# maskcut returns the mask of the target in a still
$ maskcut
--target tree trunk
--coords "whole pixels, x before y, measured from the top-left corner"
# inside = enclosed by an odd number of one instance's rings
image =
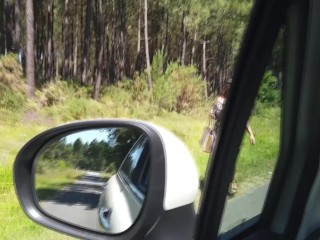
[[[195,64],[194,63],[195,49],[196,44],[197,40],[197,29],[194,34],[194,38],[193,43],[191,55],[191,65]]]
[[[93,10],[92,5],[92,0],[87,0],[86,15],[86,20],[85,29],[83,54],[82,67],[82,76],[81,80],[82,84],[87,84],[87,77],[89,66],[89,50],[90,44],[91,26],[92,14]]]
[[[30,98],[34,97],[35,85],[35,79],[34,58],[34,19],[33,4],[33,0],[26,0],[26,22],[27,20],[26,26],[27,24],[26,31],[27,39],[26,43],[27,47],[26,62],[26,69],[27,83],[28,89],[27,94],[29,98]]]
[[[109,69],[108,67],[110,58],[109,37],[109,25],[107,22],[105,25],[105,44],[104,59],[105,63],[103,69],[104,74],[105,78],[105,83],[108,84],[110,83]]]
[[[138,18],[138,27],[137,38],[138,36],[137,43],[137,57],[140,53],[141,49],[141,0],[139,0]]]
[[[99,99],[100,90],[101,86],[102,78],[103,66],[104,46],[105,42],[105,38],[104,29],[105,29],[104,22],[104,17],[103,13],[102,0],[100,0],[98,1],[99,7],[98,26],[98,38],[99,50],[97,62],[97,71],[95,83],[94,92],[94,99],[97,100]]]
[[[181,61],[181,65],[184,66],[185,64],[185,56],[186,52],[187,36],[186,28],[185,19],[185,12],[183,12],[182,23],[182,27],[183,41],[182,46]]]
[[[10,52],[14,50],[13,41],[13,24],[14,26],[13,19],[13,14],[14,12],[13,3],[9,1],[5,1],[5,27],[6,31],[5,40],[5,53]]]
[[[56,78],[60,77],[59,74],[59,59],[60,51],[56,51],[55,62],[55,74]]]
[[[139,0],[138,18],[138,23],[137,40],[137,51],[136,55],[135,70],[139,72],[140,75],[141,71],[141,67],[142,63],[141,54],[141,0]]]
[[[202,63],[203,69],[203,75],[205,87],[205,98],[208,99],[207,83],[207,73],[206,60],[207,62],[206,55],[206,40],[204,40],[203,43],[203,65]]]
[[[109,78],[112,83],[114,83],[116,79],[116,66],[115,42],[116,31],[115,22],[115,5],[114,1],[116,0],[112,0],[112,8],[111,27],[111,32],[112,30],[111,37],[111,51],[109,71]]]
[[[126,53],[126,40],[127,36],[126,23],[126,0],[118,0],[119,5],[120,19],[120,35],[119,54],[119,78],[122,79],[125,77],[125,73]]]
[[[53,0],[51,0],[48,2],[48,6],[47,19],[48,17],[47,24],[47,64],[46,75],[47,75],[46,79],[49,80],[53,80],[54,76],[54,56],[53,37],[53,10],[54,6],[53,4]]]
[[[79,26],[78,17],[78,8],[76,4],[75,7],[75,23],[74,32],[75,30],[74,39],[74,43],[73,60],[73,77],[76,77],[77,75],[77,69],[78,61],[77,63],[78,55],[78,32]]]
[[[20,36],[21,38],[20,29],[20,20],[21,4],[20,0],[16,0],[15,3],[15,9],[14,7],[15,17],[14,16],[15,23],[14,46],[15,52],[19,53],[20,55]]]
[[[4,0],[0,1],[0,54],[4,54],[5,52],[5,26],[4,22],[5,24],[4,15],[4,1],[2,1]]]
[[[165,46],[166,44],[165,48],[167,60],[169,57],[170,49],[169,45],[170,47],[169,40],[169,8],[167,11],[166,27],[166,41]],[[166,65],[167,63],[169,61],[166,61]]]
[[[151,70],[150,61],[149,52],[148,35],[148,9],[147,0],[144,0],[144,25],[145,43],[145,47],[146,61],[147,67],[148,83],[149,91],[152,91],[153,86],[152,79]]]
[[[70,75],[70,61],[69,63],[71,52],[70,48],[69,27],[69,17],[70,19],[69,12],[69,0],[65,0],[64,7],[64,13],[63,32],[62,30],[63,36],[64,49],[63,66],[63,73],[62,75],[64,79],[69,79]]]
[[[34,37],[35,41],[34,45],[35,47],[34,51],[35,61],[35,72],[37,73],[37,77],[40,79],[43,77],[42,72],[44,72],[43,68],[44,44],[43,46],[44,40],[43,41],[44,37],[43,38],[44,33],[43,29],[44,23],[45,22],[42,18],[42,11],[36,11],[38,12],[34,12]],[[33,4],[35,4],[34,9],[41,9],[42,7],[43,2],[41,1],[37,1]],[[26,49],[24,49],[25,53],[26,55]],[[25,45],[27,44],[26,42]],[[25,71],[26,73],[26,68]]]
[[[78,62],[77,63],[78,57],[78,30],[76,29],[75,35],[74,39],[75,39],[74,47],[73,58],[73,76],[75,77],[77,76],[77,72]]]
[[[38,11],[39,13],[39,20],[41,24],[38,24],[38,21],[36,21],[36,26],[38,26],[36,33],[40,35],[41,33],[40,44],[40,49],[39,53],[40,57],[40,61],[39,68],[37,64],[36,63],[36,67],[41,71],[39,71],[41,74],[41,79],[45,79],[46,73],[46,64],[45,66],[46,60],[46,40],[47,42],[45,29],[46,23],[46,17],[44,13],[41,12],[43,11]],[[39,3],[39,9],[43,9],[42,8],[46,3],[47,2],[37,1],[36,2],[37,6]],[[38,51],[38,49],[35,49],[35,51]],[[34,39],[38,40],[37,38]]]

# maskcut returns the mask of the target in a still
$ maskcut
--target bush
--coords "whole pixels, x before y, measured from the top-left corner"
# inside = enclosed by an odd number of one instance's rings
[[[81,98],[73,98],[68,99],[64,104],[55,105],[50,107],[45,108],[45,112],[48,117],[57,121],[69,121],[86,119],[91,118],[99,118],[103,117],[106,110],[104,105],[96,101],[91,99]]]
[[[23,95],[26,93],[26,87],[25,80],[23,77],[23,73],[21,64],[18,62],[18,58],[17,55],[13,54],[7,54],[9,55],[0,57],[0,85],[5,86],[11,90],[15,92],[18,92]]]
[[[10,55],[0,57],[0,97],[1,95],[0,104],[0,108],[9,110],[14,111],[21,109],[24,104],[25,100],[26,85],[24,79],[23,80],[22,67],[18,61],[17,56],[13,54],[8,54]]]
[[[129,79],[124,79],[112,86],[108,86],[102,89],[100,101],[110,112],[114,117],[138,117],[144,119],[166,112],[176,111],[179,112],[189,112],[197,106],[203,104],[204,84],[195,67],[189,66],[182,67],[176,63],[171,63],[164,73],[163,71],[164,61],[165,57],[162,51],[158,51],[154,56],[152,63],[153,91],[149,92],[148,85],[147,75],[145,72],[140,75],[136,73],[133,80]]]
[[[18,75],[21,75],[22,71],[22,69],[21,65],[18,60],[18,55],[13,53],[9,53],[8,55],[2,55],[0,58],[1,65],[0,66],[2,70],[5,69],[5,70]]]
[[[147,78],[145,73],[139,75],[135,75],[133,80],[129,79],[124,79],[116,84],[112,86],[108,86],[103,89],[101,94],[100,103],[102,103],[104,110],[104,116],[121,117],[132,117],[144,119],[148,118],[154,113],[156,108],[152,102],[152,93],[148,92],[148,87]]]
[[[153,79],[157,79],[164,75],[164,69],[165,61],[166,57],[164,51],[162,50],[158,50],[154,55],[152,61],[152,65],[151,67]]]
[[[15,92],[9,88],[5,86],[3,86],[0,82],[0,97],[1,95],[0,104],[0,108],[2,108],[13,111],[19,110],[23,107],[25,102],[25,98],[23,94],[19,92]]]
[[[88,110],[87,106],[88,100],[80,98],[81,99],[77,99],[73,98],[74,99],[70,99],[66,104],[64,110],[66,114],[65,115],[66,117],[67,115],[70,120],[76,119],[74,120],[79,120],[82,118],[86,118],[88,115]]]
[[[202,95],[204,91],[204,86],[200,76],[197,73],[197,69],[191,66],[181,66],[176,63],[170,63],[165,72],[164,71],[163,67],[165,63],[165,56],[163,51],[157,51],[153,58],[152,65],[152,74],[154,83],[153,88],[153,100],[156,105],[161,109],[168,111],[175,111],[179,112],[188,111],[195,107],[199,103],[202,98]]]
[[[36,91],[36,97],[41,106],[50,106],[65,102],[65,99],[66,101],[68,95],[67,90],[68,90],[66,82],[58,81],[56,82],[52,82],[45,84],[43,88],[40,90]]]
[[[277,78],[273,75],[271,71],[267,71],[265,74],[260,87],[258,95],[258,100],[262,103],[268,106],[279,106],[279,105],[281,101],[281,96],[279,87],[277,83]]]
[[[101,95],[100,101],[102,104],[104,110],[103,111],[103,116],[114,117],[122,117],[127,116],[133,104],[132,99],[132,94],[129,89],[133,86],[127,86],[123,86],[123,83],[119,83],[114,86],[111,86],[104,89],[102,94]],[[132,80],[131,83],[132,85]]]
[[[75,97],[83,98],[87,98],[91,95],[89,95],[90,89],[89,87],[81,87],[77,84],[69,83],[65,81],[61,80],[56,80],[58,81],[50,82],[48,83],[43,86],[41,90],[36,91],[36,96],[38,103],[42,106],[51,106],[64,103],[68,100]]]
[[[16,55],[10,55],[6,57],[0,58],[0,94],[5,97],[0,103],[0,107],[4,110],[16,110],[22,107],[24,108],[22,112],[33,112],[46,120],[61,121],[69,121],[88,118],[105,117],[133,117],[143,119],[149,119],[155,116],[165,114],[172,111],[190,113],[203,103],[202,98],[204,87],[203,81],[197,72],[196,68],[188,66],[183,67],[176,63],[170,63],[164,72],[165,58],[163,51],[158,51],[153,58],[152,64],[153,92],[149,91],[147,76],[146,72],[139,74],[135,74],[133,79],[123,79],[115,84],[110,86],[106,86],[102,88],[100,101],[95,101],[91,99],[91,94],[93,89],[92,85],[83,87],[78,84],[61,80],[52,81],[45,84],[35,92],[35,98],[31,99],[26,99],[25,94],[27,90],[21,67]]]
[[[50,159],[52,160],[46,159],[39,159],[41,160],[37,162],[36,169],[36,173],[42,175],[43,175],[49,172],[65,170],[68,167],[73,167],[64,160],[56,160]]]
[[[177,96],[178,91],[175,91],[172,87],[173,84],[168,81],[164,76],[162,76],[157,79],[155,79],[153,86],[153,98],[155,103],[160,109],[164,109],[168,111],[171,111],[175,109],[175,107]]]
[[[259,100],[256,100],[255,104],[252,110],[252,115],[262,115],[266,109],[268,107],[264,105],[266,104],[261,103]]]
[[[165,91],[161,94],[166,94],[170,96],[168,99],[170,105],[173,103],[173,107],[175,111],[180,112],[188,111],[190,110],[200,103],[203,98],[204,86],[203,82],[201,78],[198,74],[196,69],[192,66],[180,66],[175,63],[171,63],[168,67],[164,75],[165,84],[169,85],[161,89]],[[169,108],[168,111],[173,110]]]
[[[141,75],[135,75],[134,80],[132,80],[128,79],[123,82],[123,84],[119,84],[119,87],[124,89],[129,92],[130,96],[130,100],[139,102],[140,103],[147,101],[147,102],[151,100],[151,95],[148,89],[147,75],[148,74],[144,73]]]

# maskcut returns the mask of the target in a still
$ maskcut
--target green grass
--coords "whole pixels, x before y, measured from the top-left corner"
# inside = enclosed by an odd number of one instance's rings
[[[44,200],[48,199],[56,194],[57,192],[65,187],[70,185],[85,175],[84,171],[68,168],[64,169],[46,169],[46,171],[42,174],[37,174],[36,177],[36,188],[37,196],[39,200]]]
[[[269,180],[272,174],[277,158],[279,149],[280,127],[280,108],[273,108],[264,110],[263,114],[256,116],[252,116],[250,123],[256,139],[256,144],[251,146],[249,135],[245,132],[237,161],[236,181],[237,181],[240,194],[243,194],[252,188],[262,184]],[[174,113],[169,113],[164,117],[155,117],[151,121],[170,130],[183,140],[191,152],[197,164],[201,181],[205,178],[209,154],[202,151],[199,145],[200,138],[204,127],[207,121],[206,117],[200,117],[196,118],[191,116],[185,116]]]
[[[256,141],[255,145],[250,145],[248,134],[245,134],[240,151],[237,162],[236,180],[238,183],[240,192],[248,191],[251,188],[255,187],[264,183],[271,178],[278,155],[280,143],[280,108],[273,108],[271,109],[265,109],[264,114],[252,117],[250,123],[255,135]]]
[[[13,182],[13,162],[16,155],[22,146],[31,138],[47,128],[46,126],[42,126],[35,124],[29,124],[25,125],[18,122],[14,124],[10,121],[12,116],[8,115],[0,115],[0,130],[1,134],[0,143],[0,200],[0,217],[1,221],[0,226],[1,229],[0,234],[0,239],[3,240],[20,239],[24,240],[39,239],[71,239],[71,238],[42,227],[33,222],[28,218],[26,216],[21,208],[15,193]],[[6,124],[6,119],[9,119],[9,124]]]
[[[175,113],[169,113],[164,116],[160,117],[156,117],[150,121],[156,124],[162,126],[171,131],[183,141],[191,152],[193,156],[196,161],[201,180],[203,178],[204,178],[208,160],[209,154],[202,151],[200,145],[200,139],[205,125],[207,121],[206,117],[201,117],[197,118],[190,116],[186,116]]]
[[[6,110],[0,111],[0,130],[1,134],[0,143],[0,214],[1,224],[0,239],[69,239],[71,238],[42,227],[34,223],[26,217],[21,208],[16,197],[13,185],[12,172],[12,167],[14,159],[20,148],[30,139],[37,134],[65,120],[52,113],[50,113],[58,118],[51,121],[46,111],[51,111],[48,108],[36,111],[36,116],[32,121],[26,120],[25,122],[23,113],[11,113]],[[279,109],[266,109],[260,115],[252,117],[251,123],[256,139],[256,143],[253,147],[249,143],[249,136],[245,134],[238,163],[236,179],[237,179],[240,191],[244,192],[249,189],[264,182],[269,179],[278,154],[279,142],[280,113]],[[162,112],[157,115],[154,113],[145,113],[137,107],[137,111],[133,111],[129,109],[113,111],[101,114],[101,117],[126,117],[141,118],[147,120],[164,127],[170,130],[185,142],[196,161],[201,178],[202,180],[205,176],[209,154],[202,152],[199,143],[202,132],[207,120],[204,109],[202,115],[188,116],[175,113]],[[68,184],[63,176],[56,177],[59,182],[40,182],[40,185],[51,188],[60,188]],[[82,119],[89,118],[90,113]],[[95,117],[100,114],[101,108]],[[75,175],[71,178],[76,178],[79,176]],[[60,106],[55,106],[56,111]]]
[[[171,130],[175,134],[182,139],[190,150],[197,164],[201,180],[205,178],[206,171],[209,154],[202,152],[199,143],[207,119],[206,115],[212,101],[199,102],[197,106],[190,109],[185,109],[181,115],[162,108],[154,102],[150,102],[150,94],[142,90],[136,85],[130,88],[120,85],[103,89],[100,101],[95,101],[89,98],[92,87],[82,87],[66,82],[59,81],[51,83],[36,92],[35,100],[26,100],[20,96],[25,90],[25,80],[22,76],[22,69],[16,66],[12,58],[0,59],[0,93],[1,97],[0,102],[0,212],[0,239],[50,239],[72,239],[72,238],[40,226],[28,219],[23,212],[16,197],[13,182],[13,162],[20,148],[29,140],[37,134],[56,125],[69,121],[97,118],[134,118],[147,120]],[[249,142],[249,138],[246,133],[239,154],[236,178],[239,189],[239,194],[243,194],[250,189],[267,181],[272,174],[278,153],[279,145],[280,113],[279,108],[266,108],[265,104],[257,103],[254,111],[256,115],[252,117],[250,122],[256,138],[256,144],[252,147]],[[46,180],[40,180],[39,186],[44,188],[58,190],[70,183],[65,177],[53,172]],[[69,178],[76,179],[78,175],[70,174]],[[3,88],[3,86],[9,86],[10,90]]]
[[[0,199],[0,212],[1,224],[0,239],[4,240],[19,239],[27,240],[36,239],[72,239],[66,236],[47,229],[40,226],[28,219],[22,210],[20,206],[16,197],[15,192],[12,186],[9,188],[1,188]],[[2,175],[2,171],[0,174]]]

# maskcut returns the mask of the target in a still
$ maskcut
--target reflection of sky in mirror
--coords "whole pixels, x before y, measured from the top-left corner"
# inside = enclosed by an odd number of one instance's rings
[[[88,130],[82,131],[72,134],[69,135],[65,137],[67,143],[73,143],[78,139],[80,138],[81,139],[83,143],[90,143],[94,140],[98,141],[99,142],[101,141],[108,142],[108,135],[107,130],[109,129],[96,129],[94,130]]]
[[[134,152],[133,151],[131,158],[132,156],[132,170],[136,168],[138,161],[139,160],[143,150],[146,147],[143,145],[145,142],[145,141],[139,146],[138,147]]]

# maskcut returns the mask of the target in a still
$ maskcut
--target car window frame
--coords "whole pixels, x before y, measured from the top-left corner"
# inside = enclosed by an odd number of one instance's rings
[[[139,138],[129,151],[119,168],[117,175],[119,179],[128,190],[133,193],[133,194],[139,201],[141,204],[144,200],[145,196],[145,192],[141,191],[138,186],[136,186],[122,169],[122,168],[129,156],[138,144],[142,143],[143,146],[146,146],[148,144],[148,140],[146,136],[143,133],[143,135],[139,137]],[[137,166],[140,162],[141,157],[142,157],[148,160],[150,153],[145,153],[143,149],[139,158],[137,161]],[[138,168],[143,170],[140,172],[139,176],[144,173],[144,168],[145,164],[143,164],[142,168]]]
[[[290,5],[293,1],[264,1],[258,0],[252,12],[251,17],[235,70],[229,98],[226,103],[226,108],[223,122],[220,131],[217,136],[217,142],[216,147],[210,155],[209,164],[206,175],[203,194],[201,198],[200,205],[199,217],[197,221],[197,228],[195,238],[200,240],[209,238],[218,239],[218,232],[225,204],[228,188],[231,181],[244,131],[246,123],[249,117],[268,61],[271,55],[273,47],[279,32],[281,25],[285,22],[286,12]],[[258,223],[262,219],[267,219],[262,217],[258,221],[254,221],[245,226],[243,224],[233,236],[237,236],[241,233],[246,236],[258,229]],[[228,236],[232,239],[232,234]],[[265,208],[261,214],[264,214]],[[273,201],[268,199],[266,201]]]
[[[202,211],[198,222],[196,239],[286,239],[297,239],[301,227],[302,218],[305,213],[308,201],[312,196],[312,188],[318,175],[320,150],[319,146],[320,126],[320,112],[314,111],[314,103],[320,102],[319,61],[320,44],[319,15],[320,3],[315,1],[294,0],[282,2],[267,1],[263,3],[258,1],[251,19],[251,25],[259,24],[259,18],[264,15],[272,18],[268,21],[278,21],[277,16],[282,10],[283,20],[289,30],[286,38],[284,68],[284,89],[282,115],[280,154],[267,196],[263,210],[259,219],[251,225],[243,225],[235,232],[230,231],[228,236],[218,236],[215,227],[220,225],[221,215],[212,215],[212,213],[220,213],[224,206],[219,200],[208,198],[214,196],[223,198],[230,179],[221,175],[229,174],[235,163],[233,158],[224,159],[220,157],[227,150],[224,145],[229,139],[230,135],[222,135],[215,153],[211,157],[211,161],[216,153],[215,162],[208,171],[209,176],[213,174],[218,174],[217,169],[222,170],[220,176],[206,180],[210,184],[220,181],[221,187],[213,186],[206,189],[202,204]],[[250,95],[255,93],[244,77],[248,74],[251,83],[260,81],[256,74],[264,72],[257,65],[261,66],[261,62],[267,59],[257,58],[257,54],[253,52],[254,46],[258,42],[256,38],[263,38],[271,44],[271,40],[267,30],[262,27],[255,30],[249,27],[235,74],[236,80],[234,90],[240,82],[244,87],[250,87]],[[221,134],[226,133],[231,130],[233,121],[226,117],[224,129],[222,129]],[[236,112],[235,103],[231,101],[228,111],[231,116]],[[251,64],[252,70],[238,68],[247,66]],[[221,203],[221,205],[207,208],[214,203]],[[241,89],[237,89],[236,95],[241,96]],[[226,166],[221,167],[223,159]],[[276,24],[272,30],[276,30]],[[247,108],[251,102],[247,102]],[[300,154],[296,154],[300,151],[304,151]],[[204,226],[198,225],[203,222]]]
[[[137,186],[136,186],[140,191],[141,192],[145,195],[147,190],[148,181],[150,172],[150,152],[147,152],[145,158],[146,159],[142,164],[141,171],[138,177],[137,176],[138,181],[137,182]],[[145,183],[141,183],[145,180],[147,182]],[[144,175],[147,174],[146,176]],[[145,176],[145,179],[144,178]]]
[[[294,146],[294,141],[292,141],[295,137],[299,114],[297,110],[299,107],[299,96],[302,83],[301,79],[303,78],[304,57],[306,53],[304,47],[307,43],[308,15],[308,11],[309,5],[307,0],[305,4],[300,1],[296,1],[288,9],[286,24],[287,29],[286,33],[285,58],[286,59],[284,68],[285,70],[285,78],[292,80],[290,82],[285,79],[285,85],[283,97],[283,114],[281,130],[282,132],[281,143],[279,157],[278,165],[274,172],[273,181],[271,181],[269,191],[264,208],[264,213],[261,217],[260,225],[268,226],[275,217],[276,213],[274,204],[280,201],[284,186],[285,179],[287,178],[288,172],[287,166],[292,164],[292,150]]]

